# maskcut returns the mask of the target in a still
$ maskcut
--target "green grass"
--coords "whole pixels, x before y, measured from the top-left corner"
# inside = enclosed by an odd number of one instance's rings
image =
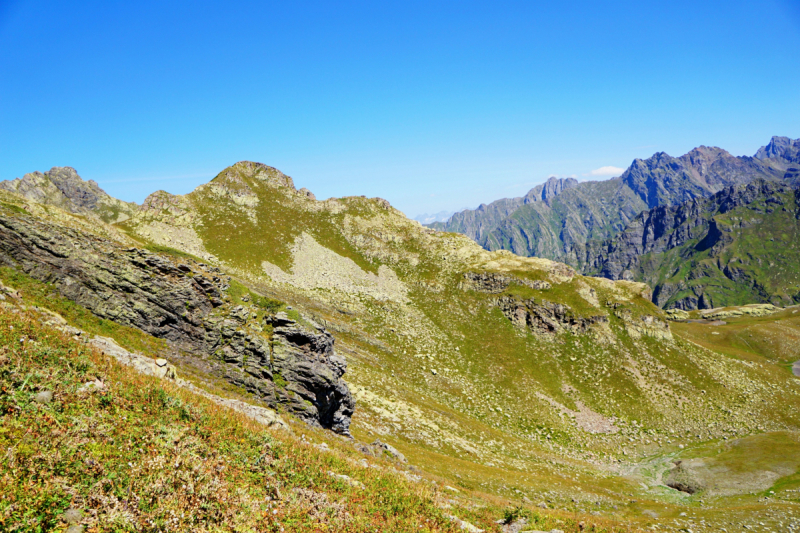
[[[193,260],[199,263],[203,263],[206,262],[202,259],[189,253],[173,248],[167,246],[150,243],[146,243],[144,248],[154,253],[169,255],[179,258]]]
[[[286,304],[282,301],[260,295],[236,280],[231,280],[227,293],[231,298],[232,302],[237,304],[248,303],[242,297],[246,297],[250,303],[254,305],[261,310],[271,314],[273,314],[285,308]]]
[[[15,213],[24,214],[29,214],[26,210],[21,207],[17,205],[4,202],[0,201],[0,206]]]
[[[800,311],[795,308],[762,317],[743,316],[725,319],[726,325],[711,326],[702,323],[676,322],[671,324],[673,331],[677,334],[707,348],[723,354],[740,359],[759,361],[764,360],[775,362],[785,367],[788,374],[792,363],[800,359]]]
[[[330,528],[339,531],[371,531],[378,525],[397,531],[453,531],[457,529],[433,503],[434,493],[378,471],[359,468],[339,454],[322,454],[283,435],[277,435],[155,379],[135,375],[90,350],[39,327],[31,318],[0,311],[0,341],[3,345],[0,378],[2,386],[0,445],[6,452],[0,462],[0,523],[5,531],[44,531],[59,527],[59,517],[69,506],[81,509],[93,531],[220,530],[257,531],[313,531]],[[310,514],[311,504],[291,491],[296,487],[326,493],[331,502],[343,501],[341,513],[327,505]],[[329,469],[364,481],[370,489],[362,492],[326,475]],[[98,377],[108,384],[107,392],[79,393],[80,384]],[[33,401],[36,392],[45,390],[54,391],[54,402],[43,405]]]
[[[270,431],[241,416],[155,378],[139,375],[80,343],[40,325],[35,316],[0,308],[0,450],[0,529],[10,532],[64,530],[63,512],[70,508],[81,510],[88,531],[265,531],[430,532],[461,531],[436,504],[442,497],[434,484],[408,482],[379,460],[377,469],[359,466],[360,457],[346,442],[329,441],[332,452],[320,452],[310,443],[288,433]],[[507,509],[507,504],[489,499],[476,508],[457,507],[447,510],[489,531],[499,531],[498,518],[526,516],[537,526],[578,531],[578,517],[538,513],[528,508]],[[589,531],[631,531],[598,518]],[[359,489],[326,474],[330,471],[349,476],[365,486]],[[81,392],[83,383],[100,379],[106,386],[100,391]],[[51,403],[36,403],[35,396],[44,390],[54,393]],[[308,428],[303,431],[316,439],[323,435]]]
[[[0,281],[18,290],[26,303],[44,308],[58,314],[70,324],[91,334],[114,338],[120,345],[129,350],[151,355],[161,352],[166,348],[166,341],[155,338],[135,328],[118,324],[110,320],[97,317],[85,308],[58,294],[54,286],[37,280],[18,270],[8,267],[0,267]]]

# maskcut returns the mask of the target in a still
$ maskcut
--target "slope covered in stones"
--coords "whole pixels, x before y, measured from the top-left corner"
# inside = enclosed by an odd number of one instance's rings
[[[201,269],[219,269],[218,277],[231,276],[229,312],[246,316],[232,333],[276,326],[257,310],[260,299],[281,302],[288,318],[324,328],[335,340],[335,350],[348,364],[343,378],[356,401],[350,429],[357,442],[383,441],[398,449],[415,466],[446,479],[456,491],[476,490],[584,514],[592,510],[608,517],[647,523],[655,513],[663,520],[677,519],[682,510],[705,496],[687,494],[664,485],[670,458],[700,445],[762,433],[798,432],[800,395],[790,371],[760,356],[745,360],[720,353],[674,334],[644,284],[581,276],[563,263],[485,250],[463,235],[433,231],[409,220],[383,200],[355,197],[318,201],[274,168],[244,161],[224,170],[213,181],[184,196],[155,192],[131,218],[113,226],[91,226],[80,216],[60,214],[5,196],[4,218],[59,218],[59,226],[70,225],[141,250],[147,248],[202,275]],[[245,384],[227,380],[231,392],[256,403],[264,399]],[[203,367],[174,356],[178,371],[202,377]],[[750,498],[749,486],[730,498]],[[298,414],[286,405],[276,405],[288,415]]]

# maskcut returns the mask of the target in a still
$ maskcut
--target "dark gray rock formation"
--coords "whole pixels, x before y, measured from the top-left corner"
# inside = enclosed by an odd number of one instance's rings
[[[0,208],[0,263],[16,268],[39,280],[53,284],[59,293],[103,318],[134,327],[170,342],[182,351],[204,359],[214,373],[244,388],[272,407],[285,409],[311,423],[348,435],[354,401],[342,377],[346,368],[344,360],[334,354],[332,336],[322,328],[304,325],[279,314],[259,325],[255,309],[229,304],[225,294],[230,279],[215,269],[194,262],[180,263],[170,257],[134,248],[124,248],[114,242]]]

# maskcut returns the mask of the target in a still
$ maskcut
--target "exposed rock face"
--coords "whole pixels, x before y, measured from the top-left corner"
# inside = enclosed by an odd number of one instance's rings
[[[312,403],[316,410],[316,416],[324,427],[328,427],[338,432],[347,434],[355,403],[347,386],[341,378],[347,369],[346,360],[334,354],[334,337],[321,326],[313,326],[314,330],[303,326],[281,312],[270,320],[274,328],[272,358],[272,370],[288,382],[286,389],[297,394],[303,401]],[[294,409],[299,410],[305,406],[297,405]]]
[[[775,136],[768,146],[761,148],[755,157],[736,157],[719,148],[701,146],[678,158],[660,152],[647,159],[636,159],[620,177],[598,182],[578,182],[574,180],[558,180],[554,178],[532,190],[523,198],[503,199],[477,208],[456,213],[445,223],[434,223],[429,226],[439,230],[463,233],[488,250],[507,249],[519,255],[543,257],[576,265],[583,263],[583,247],[588,241],[611,239],[624,229],[643,210],[682,204],[696,198],[708,197],[729,186],[745,184],[757,179],[779,181],[800,175],[800,141]]]
[[[777,262],[793,264],[794,239],[789,237],[797,223],[800,208],[796,186],[800,183],[757,180],[746,185],[728,187],[709,198],[695,198],[681,205],[669,207],[665,206],[642,212],[622,233],[607,241],[589,243],[586,248],[583,271],[613,279],[627,279],[647,282],[654,287],[653,300],[657,305],[689,310],[698,308],[705,309],[748,302],[729,301],[721,292],[726,282],[748,291],[750,300],[768,302],[782,287],[768,287],[759,273],[765,266],[775,269]],[[768,244],[785,237],[789,239],[784,246]],[[752,246],[764,247],[763,251],[756,253]],[[787,302],[792,301],[794,293],[790,291]],[[708,255],[709,260],[700,260]]]
[[[684,467],[682,461],[676,461],[674,466],[669,472],[665,480],[665,485],[676,490],[690,494],[693,494],[702,490],[705,488],[702,483],[693,476],[692,470]]]
[[[136,206],[111,197],[102,190],[94,180],[83,181],[73,167],[53,167],[50,171],[43,173],[37,171],[13,180],[0,181],[0,188],[4,189],[36,202],[55,206],[77,214],[83,214],[94,213],[107,222],[126,220]]]
[[[226,303],[227,278],[216,269],[200,264],[176,264],[168,257],[133,248],[125,249],[113,242],[28,217],[0,212],[0,263],[15,267],[40,280],[52,283],[62,295],[89,309],[98,316],[138,328],[156,337],[167,339],[182,350],[206,359],[216,373],[254,393],[261,400],[274,407],[282,407],[309,422],[348,435],[354,401],[341,377],[346,370],[344,361],[333,353],[333,337],[321,328],[309,328],[280,315],[271,319],[273,330],[271,338],[261,333],[261,326],[254,322],[252,310]]]
[[[675,158],[661,152],[645,160],[636,159],[621,177],[622,181],[636,193],[647,205],[650,209],[660,206],[668,206],[680,204],[696,198],[706,197],[728,186],[744,184],[756,179],[782,179],[785,168],[775,168],[761,160],[749,157],[736,157],[719,148],[701,146],[680,157]]]
[[[574,178],[550,178],[547,182],[531,189],[524,197],[498,200],[489,204],[483,204],[474,210],[466,210],[453,214],[446,223],[434,223],[429,226],[444,231],[453,231],[465,234],[489,250],[502,249],[498,247],[491,247],[489,243],[491,239],[492,232],[499,226],[513,213],[523,205],[539,202],[547,204],[554,198],[566,190],[576,187],[578,183]]]
[[[645,315],[641,316],[637,319],[633,317],[629,311],[625,309],[616,310],[614,315],[623,320],[627,331],[630,336],[634,338],[640,338],[643,336],[647,336],[664,340],[669,340],[673,339],[671,331],[667,322],[657,317],[650,315]]]
[[[493,294],[497,294],[506,290],[512,282],[527,286],[536,290],[546,290],[552,288],[549,282],[541,280],[530,280],[488,272],[470,272],[464,274],[464,279],[461,285],[462,289],[466,289]]]
[[[564,332],[570,332],[576,334],[585,334],[591,332],[591,328],[596,325],[608,323],[608,317],[603,315],[584,317],[576,316],[570,307],[561,303],[555,303],[544,300],[538,302],[533,299],[519,300],[509,296],[504,296],[497,299],[497,305],[511,322],[520,329],[526,328],[535,334],[542,335],[549,335]]]
[[[754,156],[759,160],[772,159],[781,159],[791,163],[800,163],[800,139],[793,140],[787,137],[774,136],[768,145],[760,148]]]

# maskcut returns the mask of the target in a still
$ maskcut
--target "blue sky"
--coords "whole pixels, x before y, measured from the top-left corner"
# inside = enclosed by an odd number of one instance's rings
[[[154,189],[186,193],[237,160],[257,160],[277,167],[322,198],[347,195],[382,196],[410,215],[464,207],[522,193],[551,175],[575,175],[585,180],[592,171],[605,166],[622,167],[660,150],[677,156],[700,144],[721,146],[737,155],[751,155],[773,135],[800,137],[800,9],[798,0],[657,2],[470,2],[148,2],[0,1],[0,180],[55,166],[72,165],[86,179],[94,179],[113,196],[140,202]]]

